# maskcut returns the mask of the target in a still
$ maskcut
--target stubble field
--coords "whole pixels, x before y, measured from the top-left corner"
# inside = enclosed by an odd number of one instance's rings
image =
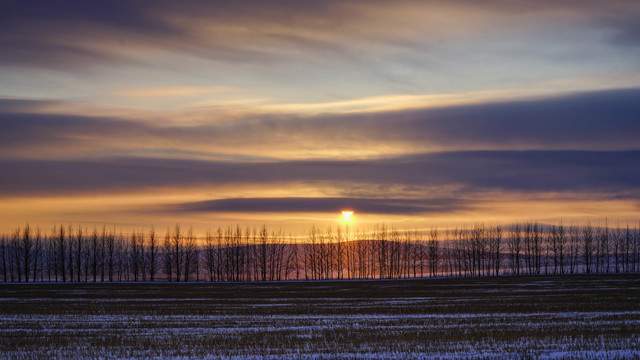
[[[326,359],[521,358],[609,359],[622,358],[640,358],[640,275],[581,275],[571,276],[514,277],[450,279],[212,284],[207,283],[25,284],[0,284],[0,357],[9,359],[76,358],[188,358],[261,359],[265,358]]]

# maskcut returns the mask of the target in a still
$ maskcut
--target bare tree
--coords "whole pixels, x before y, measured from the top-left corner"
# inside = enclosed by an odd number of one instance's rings
[[[214,236],[212,235],[211,230],[208,230],[205,236],[205,267],[209,275],[209,281],[212,282],[214,281],[215,267],[215,249]]]
[[[542,247],[541,230],[539,224],[534,223],[532,227],[532,233],[533,249],[534,259],[533,263],[535,272],[537,275],[541,274],[542,254]]]
[[[508,246],[510,255],[511,263],[512,274],[516,275],[520,275],[520,271],[521,259],[520,260],[521,248],[522,236],[520,227],[519,223],[516,223],[512,234],[509,239]]]
[[[84,277],[84,282],[88,282],[89,281],[90,269],[91,253],[91,249],[89,241],[89,237],[90,235],[88,229],[85,229],[85,233],[83,249],[82,256],[82,263],[84,267],[83,271]]]
[[[456,228],[453,232],[454,236],[453,237],[454,254],[457,271],[457,276],[463,276],[465,259],[464,252],[465,252],[464,247],[464,233],[463,229]]]
[[[94,229],[91,235],[91,250],[92,260],[91,262],[93,278],[93,282],[97,282],[98,273],[99,265],[98,260],[99,262],[99,237],[98,233],[97,228],[94,227]]]
[[[21,244],[23,260],[22,258],[22,264],[24,267],[25,282],[29,282],[30,269],[31,265],[31,257],[32,253],[33,241],[29,224],[27,224],[23,231],[22,242]]]
[[[288,252],[286,261],[285,276],[285,280],[289,279],[289,274],[295,274],[295,279],[299,281],[300,275],[300,269],[298,255],[298,244],[294,243],[292,239],[291,235],[289,235],[288,244]]]
[[[5,284],[8,280],[8,247],[7,240],[4,235],[0,238],[0,265],[2,269],[3,277]]]
[[[614,250],[613,248],[614,258],[614,268],[615,273],[619,273],[621,268],[622,259],[623,251],[624,237],[622,229],[620,228],[620,224],[618,223],[614,231],[613,236],[613,242]]]
[[[498,276],[500,272],[502,253],[502,227],[498,224],[491,228],[490,233],[490,238],[489,247],[490,251],[491,263],[495,276]]]
[[[68,259],[69,281],[73,283],[75,270],[74,261],[74,247],[75,243],[73,237],[73,230],[72,225],[68,225],[68,247],[67,245],[68,252]]]
[[[122,256],[118,256],[118,252],[121,252],[123,238],[122,233],[117,241],[116,239],[115,229],[113,232],[109,232],[104,238],[101,252],[102,254],[102,258],[103,270],[105,266],[104,264],[106,261],[107,273],[109,282],[114,282],[115,262],[117,256],[121,258]]]
[[[146,281],[147,272],[149,267],[146,241],[146,237],[144,231],[140,231],[137,237],[138,243],[140,263],[141,277],[143,282]]]
[[[554,267],[553,272],[555,274],[559,273],[564,274],[564,252],[566,244],[566,236],[564,228],[561,222],[558,226],[554,225],[551,226],[551,246],[553,254]]]
[[[106,257],[107,239],[108,237],[106,231],[106,227],[104,224],[100,240],[99,256],[100,260],[100,274],[101,282],[105,282],[105,272],[107,264]],[[120,240],[124,242],[124,238],[121,231],[120,236]],[[121,244],[121,252],[125,252],[123,248],[125,244]],[[121,258],[120,260],[125,261]]]
[[[457,229],[451,229],[447,232],[446,251],[445,253],[446,257],[447,268],[446,272],[450,277],[454,277],[455,267],[455,245],[456,233]]]
[[[193,269],[195,270],[196,276],[196,282],[200,282],[200,248],[196,245],[194,246],[193,255]]]
[[[155,231],[152,226],[149,232],[149,269],[150,281],[154,282],[157,269],[157,263],[158,247],[156,235]]]
[[[58,242],[57,244],[58,248],[58,259],[59,269],[61,273],[62,281],[66,283],[66,268],[65,264],[66,248],[66,242],[64,226],[60,225],[57,238]]]
[[[335,256],[337,275],[337,279],[344,279],[344,267],[345,253],[344,238],[342,230],[339,226],[336,232],[335,241],[336,239],[335,248]]]
[[[76,255],[76,268],[77,282],[81,281],[82,258],[83,252],[84,239],[83,236],[83,231],[81,226],[78,226],[76,233],[75,241],[76,243],[75,247]]]
[[[601,228],[599,235],[599,244],[598,248],[599,258],[599,272],[610,272],[610,237],[608,224],[608,220],[606,218],[604,224]]]
[[[130,246],[131,252],[129,255],[131,260],[133,276],[134,281],[138,281],[139,266],[140,264],[139,248],[137,238],[135,231],[131,234],[130,241]]]
[[[387,277],[388,272],[387,269],[388,244],[387,239],[388,236],[386,227],[383,223],[382,225],[377,225],[376,234],[376,239],[375,246],[377,250],[377,259],[378,277],[381,279]]]
[[[185,243],[183,247],[184,269],[184,282],[188,282],[190,274],[194,272],[195,269],[193,267],[195,261],[194,257],[196,244],[195,243],[195,237],[193,233],[192,228],[190,228],[185,239]]]
[[[35,283],[37,276],[38,272],[40,272],[40,278],[42,282],[44,279],[44,264],[42,260],[43,254],[43,250],[42,235],[39,227],[37,227],[33,238],[34,244],[33,267],[33,280]]]
[[[268,234],[265,224],[260,231],[259,238],[259,247],[258,260],[262,282],[267,280],[268,249]],[[316,235],[315,234],[315,226],[312,230],[312,234]]]
[[[11,237],[10,244],[10,262],[9,264],[11,280],[13,282],[21,282],[22,278],[22,268],[21,264],[23,255],[21,250],[22,248],[20,243],[22,234],[19,228],[13,232]]]
[[[590,224],[588,222],[583,228],[582,238],[583,242],[583,259],[585,267],[585,272],[590,274],[592,270],[593,246],[593,230]]]
[[[629,226],[629,223],[627,222],[625,234],[625,249],[624,254],[625,272],[634,272],[633,261],[633,255],[632,257],[634,239],[633,238],[633,234]]]
[[[285,279],[406,278],[422,276],[497,276],[505,274],[552,274],[606,272],[640,272],[640,226],[610,227],[606,219],[597,226],[571,224],[566,228],[562,222],[543,226],[534,222],[516,223],[505,233],[499,224],[476,224],[471,228],[453,229],[443,233],[434,228],[424,235],[415,230],[388,228],[383,223],[371,231],[354,231],[328,227],[324,232],[312,227],[305,243],[297,243],[282,230],[268,231],[265,225],[258,229],[231,227],[216,232],[208,231],[200,246],[192,229],[183,234],[179,225],[168,231],[163,243],[159,241],[153,228],[146,232],[135,231],[127,236],[110,232],[103,226],[102,236],[95,227],[92,233],[81,226],[59,225],[43,236],[39,229],[27,225],[0,237],[0,281],[83,281],[105,281],[106,273],[109,281],[156,281],[165,276],[170,281],[199,281],[203,270],[207,281],[275,281]]]
[[[438,231],[436,227],[430,231],[430,235],[428,247],[428,254],[430,269],[430,273],[432,277],[437,276],[438,272],[439,254],[439,248]]]
[[[224,275],[223,273],[225,256],[223,246],[224,238],[224,234],[221,228],[219,226],[216,233],[216,272],[218,281],[224,281]],[[254,230],[253,239],[253,247],[254,251],[257,251],[257,238]],[[254,272],[256,275],[256,281],[257,279],[257,273],[258,275],[257,266],[257,262],[255,263],[256,268]]]
[[[164,271],[167,277],[167,279],[170,283],[172,281],[173,267],[174,262],[172,257],[173,251],[172,240],[172,236],[171,232],[168,228],[164,239],[162,251],[163,257]]]
[[[48,257],[47,255],[48,263],[48,280],[51,281],[51,272],[53,272],[53,277],[57,283],[58,279],[58,269],[59,269],[57,253],[57,229],[54,224],[51,234],[47,243],[47,249]]]
[[[132,274],[132,269],[133,265],[131,259],[131,254],[133,251],[131,247],[132,245],[125,235],[121,231],[119,237],[121,246],[118,258],[119,265],[121,270],[119,275],[126,281],[130,281],[130,277]]]
[[[632,265],[632,270],[630,271],[636,272],[640,271],[640,223],[638,223],[634,232],[634,239],[632,252],[633,256]]]
[[[470,243],[470,247],[471,251],[469,252],[471,257],[470,261],[472,265],[471,268],[471,276],[481,276],[483,271],[485,268],[484,263],[486,259],[486,239],[485,228],[484,224],[477,223],[474,227],[471,232]]]
[[[180,280],[181,271],[183,259],[183,238],[181,232],[180,226],[176,224],[172,237],[172,244],[173,250],[172,257],[175,263],[175,267],[174,268],[176,276],[176,281],[179,282]]]
[[[570,243],[569,269],[571,275],[578,271],[578,262],[579,256],[581,249],[581,232],[578,226],[571,224],[569,229]]]
[[[528,274],[532,274],[534,270],[534,251],[535,253],[533,242],[532,230],[532,226],[528,221],[524,226],[524,234],[523,238],[525,247],[525,254],[524,261],[525,259],[526,269]]]

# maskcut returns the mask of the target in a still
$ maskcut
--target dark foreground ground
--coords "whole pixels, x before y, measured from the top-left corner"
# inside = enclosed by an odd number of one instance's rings
[[[347,358],[381,359],[464,358],[567,358],[584,359],[640,358],[640,275],[581,275],[560,277],[510,277],[471,279],[440,279],[397,281],[353,281],[226,284],[14,284],[0,285],[0,358],[257,358]]]

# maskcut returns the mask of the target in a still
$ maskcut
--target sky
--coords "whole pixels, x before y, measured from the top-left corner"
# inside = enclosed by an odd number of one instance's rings
[[[0,232],[30,223],[47,228],[54,224],[107,225],[125,229],[162,228],[178,223],[193,226],[198,233],[212,227],[234,225],[281,227],[298,234],[312,227],[342,226],[340,210],[354,209],[354,225],[365,226],[382,222],[397,227],[454,226],[482,221],[582,221],[607,218],[617,222],[640,218],[640,1],[469,1],[263,1],[93,1],[7,0],[0,2]]]

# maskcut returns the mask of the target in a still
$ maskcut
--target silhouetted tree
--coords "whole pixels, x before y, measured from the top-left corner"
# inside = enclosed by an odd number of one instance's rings
[[[172,237],[172,244],[173,250],[172,257],[175,263],[174,269],[176,274],[175,278],[178,283],[180,280],[181,271],[183,260],[183,238],[181,232],[180,226],[176,224]]]
[[[75,241],[76,245],[75,246],[76,264],[75,262],[76,268],[76,272],[77,282],[81,281],[82,258],[84,250],[83,249],[84,240],[83,239],[83,231],[81,226],[79,226],[76,232]]]
[[[551,246],[553,254],[553,258],[554,266],[553,273],[555,274],[559,273],[564,274],[564,253],[566,241],[566,236],[564,228],[561,222],[558,226],[554,225],[551,226]]]
[[[43,243],[42,234],[40,229],[41,228],[37,227],[34,236],[34,240],[33,269],[33,281],[35,282],[39,272],[40,274],[40,280],[44,282],[44,278]]]
[[[25,282],[29,282],[29,278],[31,266],[31,256],[32,252],[33,242],[31,235],[31,232],[29,224],[27,224],[24,229],[23,232],[21,248],[22,248],[22,264],[24,267]]]
[[[174,261],[172,257],[173,251],[172,241],[172,236],[171,232],[168,228],[163,242],[162,253],[162,257],[164,266],[163,268],[169,282],[172,282],[173,266]]]
[[[491,259],[491,263],[493,271],[495,276],[499,275],[500,271],[502,256],[502,227],[498,224],[490,229],[489,251]]]
[[[520,269],[521,261],[520,257],[521,253],[521,246],[522,238],[521,229],[519,223],[516,223],[511,236],[509,239],[508,246],[510,255],[511,263],[512,274],[516,275],[520,275]]]
[[[593,230],[590,224],[588,222],[583,228],[582,238],[583,242],[583,259],[585,267],[585,272],[590,273],[592,269],[593,247]]]
[[[66,268],[65,264],[66,248],[66,243],[64,226],[60,225],[57,238],[58,242],[57,244],[58,248],[58,258],[59,270],[61,274],[62,280],[64,282],[66,282]]]
[[[437,276],[438,271],[439,253],[439,247],[438,232],[436,227],[430,231],[430,235],[428,247],[428,254],[430,270],[431,277]]]
[[[8,275],[7,277],[8,269],[8,247],[7,240],[4,235],[0,237],[0,267],[2,270],[3,277],[3,281],[6,283],[8,280]]]
[[[195,241],[195,237],[191,228],[190,228],[186,236],[183,248],[184,268],[184,280],[186,283],[189,279],[189,275],[194,272],[195,254],[195,250],[196,245]]]
[[[150,281],[154,281],[157,270],[157,263],[158,247],[156,235],[154,228],[152,227],[149,232],[149,269]]]

